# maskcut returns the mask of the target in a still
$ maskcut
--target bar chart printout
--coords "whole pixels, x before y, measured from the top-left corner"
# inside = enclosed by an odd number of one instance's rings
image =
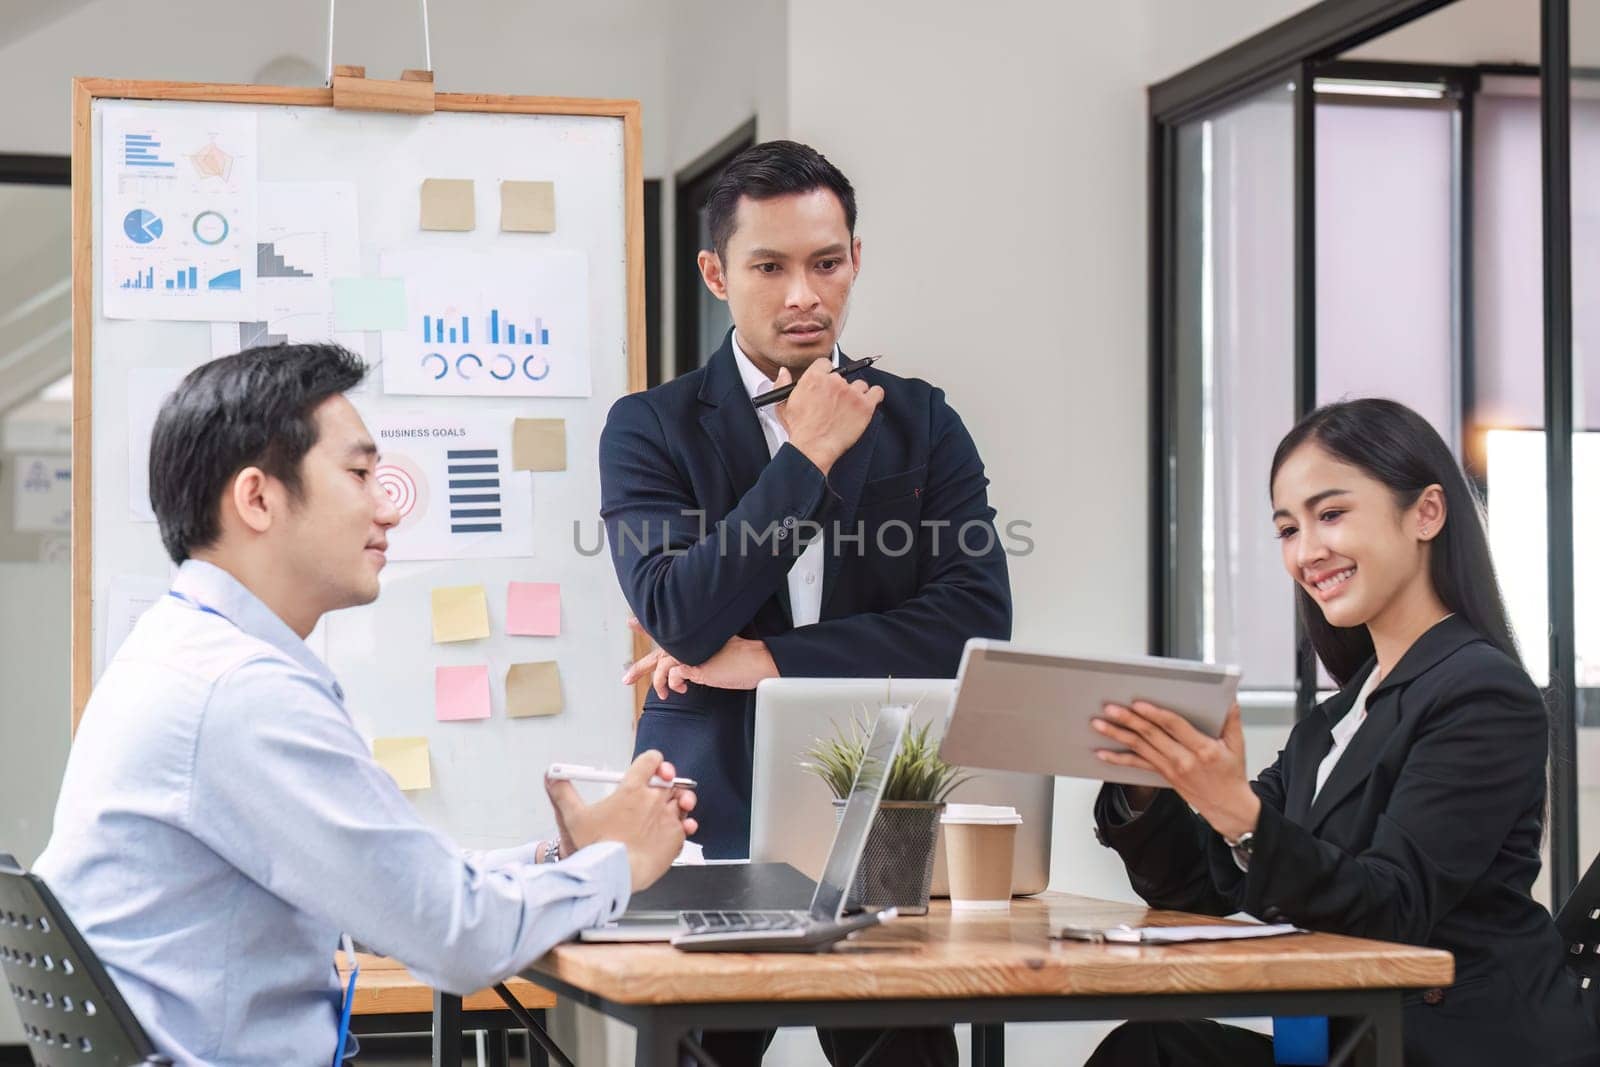
[[[441,253],[432,251],[391,253],[383,256],[382,274],[406,279],[408,328],[384,332],[384,390],[389,393],[417,395],[538,396],[588,397],[592,390],[589,364],[587,258],[574,252]]]
[[[113,319],[244,320],[255,318],[257,182],[256,178],[256,113],[239,109],[109,100],[97,104],[99,193],[101,197],[101,286],[103,314]]]

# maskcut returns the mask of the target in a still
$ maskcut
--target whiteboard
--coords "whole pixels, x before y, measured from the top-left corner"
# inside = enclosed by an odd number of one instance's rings
[[[642,352],[630,352],[630,338],[643,336],[635,301],[642,270],[629,270],[640,199],[636,103],[588,102],[555,100],[548,114],[531,98],[462,97],[455,110],[416,115],[345,111],[322,106],[218,102],[214,87],[79,82],[75,246],[98,240],[103,197],[98,161],[105,117],[120,109],[250,109],[257,116],[259,181],[351,181],[357,189],[362,275],[375,276],[384,252],[412,249],[493,252],[516,250],[580,252],[587,258],[592,395],[580,399],[386,396],[375,374],[351,399],[364,416],[453,413],[493,419],[560,418],[566,421],[568,470],[512,475],[532,480],[532,555],[528,558],[389,563],[377,602],[331,615],[324,620],[325,659],[342,684],[357,726],[368,736],[427,736],[432,764],[432,788],[407,794],[423,818],[468,847],[497,847],[535,838],[552,826],[540,771],[554,759],[622,767],[631,751],[634,698],[619,680],[633,646],[611,560],[599,544],[598,438],[611,402],[642,382]],[[154,523],[135,521],[129,505],[129,386],[142,370],[191,368],[212,358],[209,323],[107,319],[95,256],[75,255],[77,311],[78,423],[90,428],[87,451],[80,440],[81,515],[75,516],[75,618],[75,679],[97,678],[103,669],[111,583],[166,578],[172,572]],[[486,640],[439,645],[431,641],[430,592],[435,586],[482,584],[488,595],[492,635]],[[487,721],[437,722],[434,715],[435,666],[488,664],[493,710]],[[510,663],[558,661],[566,708],[551,718],[508,719],[503,681]],[[499,232],[499,186],[504,178],[555,182],[558,226],[552,234]],[[475,181],[477,225],[470,233],[419,230],[419,188],[425,178],[469,178]],[[513,637],[505,629],[506,588],[511,581],[560,583],[562,624],[558,637]],[[381,362],[381,334],[367,333],[367,361]],[[207,101],[118,98],[181,94],[187,87]],[[276,92],[241,88],[233,96],[260,98]],[[284,90],[281,98],[304,99],[320,92]]]

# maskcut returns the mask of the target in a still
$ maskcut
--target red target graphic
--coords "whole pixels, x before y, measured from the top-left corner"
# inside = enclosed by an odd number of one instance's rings
[[[401,519],[406,518],[417,505],[419,498],[417,483],[410,471],[400,465],[382,464],[376,468],[375,476],[380,486],[384,489],[399,512]]]

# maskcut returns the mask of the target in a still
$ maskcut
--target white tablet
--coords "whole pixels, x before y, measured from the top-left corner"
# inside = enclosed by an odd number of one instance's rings
[[[940,751],[944,760],[966,767],[1077,777],[1137,785],[1165,786],[1165,782],[1154,773],[1102,763],[1094,754],[1098,749],[1120,749],[1090,726],[1108,702],[1126,706],[1141,699],[1179,713],[1207,736],[1218,737],[1227,712],[1235,700],[1239,678],[1238,668],[1156,657],[1082,657],[1049,653],[998,641],[974,639],[967,643],[958,675],[956,697]]]

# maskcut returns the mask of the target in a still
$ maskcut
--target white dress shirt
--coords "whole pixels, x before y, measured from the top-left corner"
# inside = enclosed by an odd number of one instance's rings
[[[823,586],[824,564],[823,539],[817,536],[802,552],[788,573],[787,580],[793,624],[798,628],[819,622]],[[736,330],[732,338],[732,351],[746,390],[752,400],[776,387],[742,350]],[[756,410],[771,459],[790,438],[776,413],[777,405],[769,405]],[[839,362],[839,349],[836,344],[831,357],[835,367]]]
[[[70,754],[49,844],[35,867],[89,943],[156,1047],[181,1066],[326,1065],[332,1060],[343,993],[333,966],[341,931],[401,962],[430,985],[463,995],[516,973],[563,939],[621,914],[629,900],[631,871],[621,844],[596,844],[559,863],[535,866],[535,844],[481,854],[467,853],[421,820],[391,777],[377,764],[343,704],[343,692],[330,671],[277,615],[225,570],[190,559],[165,595],[141,617],[96,686]]]
[[[1313,803],[1353,738],[1367,717],[1367,703],[1379,683],[1379,670],[1374,666],[1349,711],[1331,728],[1332,747],[1319,765],[1313,797]]]

